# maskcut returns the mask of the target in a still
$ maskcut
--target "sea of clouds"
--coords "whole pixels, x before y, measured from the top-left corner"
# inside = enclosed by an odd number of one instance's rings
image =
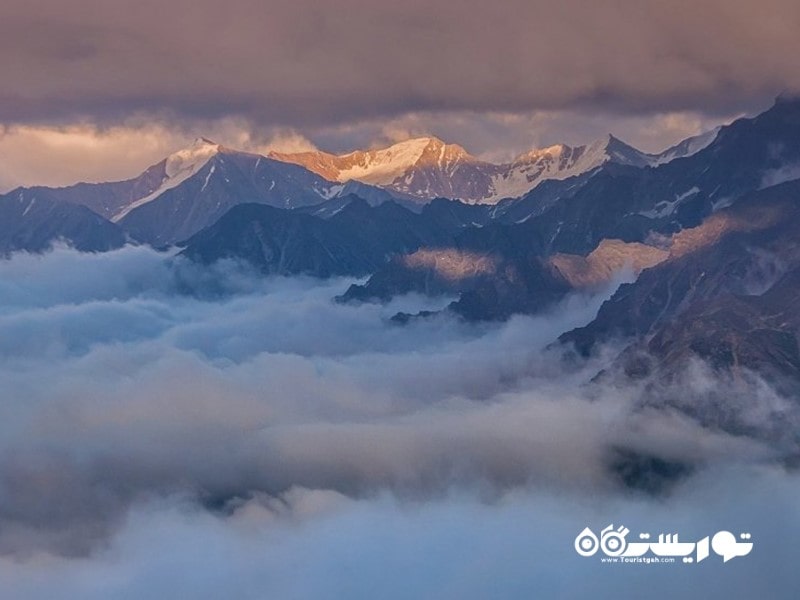
[[[503,324],[468,325],[446,316],[394,326],[389,318],[398,311],[437,310],[450,300],[407,296],[386,304],[343,305],[332,301],[351,281],[261,277],[231,262],[204,269],[144,247],[130,247],[91,256],[60,247],[44,255],[17,254],[0,265],[0,591],[11,598],[382,598],[591,597],[602,584],[605,598],[640,588],[650,597],[760,597],[789,598],[800,582],[791,558],[800,520],[798,479],[773,459],[772,449],[755,441],[705,429],[678,413],[640,407],[635,388],[586,386],[615,349],[610,348],[586,364],[568,367],[548,347],[561,332],[589,322],[612,289],[594,296],[573,296],[544,316],[514,318]],[[575,554],[573,539],[587,524],[598,531],[611,522],[699,538],[721,529],[752,532],[755,550],[723,566],[721,559],[697,565],[608,565]],[[695,473],[664,494],[651,496],[623,487],[609,465],[619,447],[695,464]]]

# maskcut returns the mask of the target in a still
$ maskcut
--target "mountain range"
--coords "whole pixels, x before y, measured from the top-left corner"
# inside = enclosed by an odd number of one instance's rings
[[[458,145],[446,143],[435,137],[422,137],[401,142],[386,148],[336,155],[320,151],[296,153],[270,153],[270,158],[300,165],[331,181],[346,182],[357,181],[381,187],[400,196],[425,201],[440,197],[457,199],[467,203],[496,203],[505,198],[519,198],[544,181],[552,179],[559,180],[589,172],[609,162],[635,166],[654,166],[698,151],[712,141],[716,134],[715,130],[687,140],[659,154],[646,154],[609,135],[588,145],[572,146],[561,144],[524,153],[508,163],[496,164],[480,160]]]
[[[276,207],[291,208],[314,205],[343,195],[356,194],[377,204],[392,197],[386,192],[357,182],[342,184],[330,182],[301,167],[276,161],[259,155],[232,150],[204,138],[199,138],[189,147],[174,153],[131,180],[107,183],[83,183],[61,188],[34,187],[16,189],[0,197],[0,210],[8,198],[25,198],[84,206],[123,229],[132,240],[159,246],[169,245],[185,239],[213,223],[233,206],[246,202],[257,202]]]
[[[800,416],[800,318],[795,300],[800,290],[800,99],[780,98],[769,110],[684,142],[656,156],[642,153],[612,137],[581,147],[558,146],[530,152],[503,166],[472,158],[464,149],[433,138],[410,140],[391,147],[337,156],[320,152],[263,156],[241,152],[201,139],[127,181],[52,188],[20,188],[0,197],[0,249],[5,255],[16,250],[42,251],[59,238],[85,251],[105,251],[132,242],[160,246],[179,245],[182,258],[207,265],[223,258],[248,262],[264,274],[366,277],[343,292],[340,302],[382,302],[409,291],[455,298],[444,311],[469,321],[494,320],[549,310],[571,293],[601,290],[625,272],[631,282],[620,286],[587,326],[563,334],[557,343],[566,361],[580,361],[611,345],[620,349],[612,363],[595,378],[642,386],[642,405],[666,404],[711,427],[800,447],[792,421]],[[755,394],[763,383],[789,403],[755,425],[745,417],[746,393],[732,410],[733,389]],[[701,385],[693,396],[669,391],[698,361],[731,383],[731,390],[713,392]],[[398,314],[397,323],[432,316]]]
[[[520,197],[545,182],[559,182],[589,175],[605,164],[638,166],[653,165],[695,152],[708,143],[717,133],[713,131],[654,156],[643,153],[611,136],[585,146],[558,145],[525,153],[510,163],[498,165],[476,159],[460,147],[431,137],[408,140],[384,149],[354,152],[340,156],[320,152],[261,155],[233,150],[202,137],[131,179],[106,183],[82,183],[60,188],[36,187],[16,189],[0,197],[0,212],[4,199],[13,198],[84,206],[122,229],[130,240],[161,246],[177,244],[214,223],[233,206],[243,203],[257,203],[280,208],[294,209],[319,205],[323,212],[342,206],[351,195],[361,197],[374,206],[390,199],[414,210],[436,198],[459,199],[467,203],[498,204],[497,216],[511,208],[503,199]],[[76,232],[48,232],[46,226],[30,249],[43,247],[59,236],[79,246],[87,244],[73,237]],[[11,243],[11,249],[26,249],[26,243]],[[553,197],[564,196],[560,187]]]
[[[610,369],[599,374],[597,381],[646,382],[641,394],[641,405],[666,405],[694,417],[705,426],[768,440],[797,452],[796,425],[800,409],[795,399],[800,391],[800,321],[795,300],[800,290],[800,101],[781,100],[760,116],[738,120],[717,132],[711,143],[690,155],[655,165],[630,165],[609,161],[593,171],[562,180],[545,181],[521,198],[490,205],[437,200],[425,206],[419,217],[437,233],[383,255],[377,267],[342,267],[340,273],[359,274],[374,268],[367,282],[348,288],[341,301],[383,301],[408,292],[457,296],[446,310],[468,320],[504,319],[516,313],[542,313],[575,291],[598,290],[625,269],[634,282],[622,285],[588,325],[562,335],[559,342],[567,356],[589,356],[612,343],[622,349]],[[747,398],[757,394],[764,381],[789,402],[763,419],[748,418]],[[733,386],[722,390],[701,385],[689,394],[684,381],[697,360]],[[241,225],[221,232],[222,221],[207,230],[257,250],[265,248],[264,239]],[[362,202],[357,209],[375,214],[373,226],[391,232],[396,216],[382,218]],[[280,272],[285,261],[273,252],[255,251],[271,265],[267,272]],[[209,259],[208,240],[190,239],[185,254],[192,255],[203,241],[204,261]],[[338,214],[347,228],[357,229],[356,222],[344,207]],[[363,255],[372,254],[379,236],[361,246]],[[399,314],[395,320],[402,324],[416,317]],[[258,214],[266,210],[255,205],[251,210]],[[394,211],[412,212],[395,204]]]

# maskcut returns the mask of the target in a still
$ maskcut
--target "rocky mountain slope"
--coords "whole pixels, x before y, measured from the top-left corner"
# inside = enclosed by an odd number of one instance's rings
[[[708,427],[776,442],[795,454],[800,446],[800,402],[800,309],[796,298],[800,297],[800,181],[792,181],[754,192],[706,219],[701,225],[675,234],[666,242],[667,259],[643,271],[634,283],[622,285],[589,325],[561,335],[561,343],[585,357],[610,345],[624,348],[609,368],[599,375],[599,381],[625,385],[642,381],[641,405],[667,406],[688,414]]]
[[[722,129],[711,144],[691,156],[675,160],[657,167],[639,168],[614,164],[606,164],[589,176],[544,183],[521,199],[489,208],[489,219],[476,221],[475,226],[463,228],[454,241],[453,250],[466,255],[490,256],[499,261],[519,263],[518,272],[524,272],[531,263],[545,258],[550,266],[565,268],[568,262],[574,272],[582,257],[593,264],[582,267],[586,272],[583,277],[597,277],[602,270],[620,267],[609,250],[609,240],[618,240],[632,266],[647,266],[671,236],[698,225],[744,196],[790,176],[791,168],[800,158],[800,102],[782,101],[766,112],[752,119],[742,119]],[[529,304],[524,297],[530,293],[524,285],[517,288],[513,283],[521,279],[505,277],[506,270],[498,270],[495,276],[448,281],[414,275],[406,262],[394,260],[375,273],[363,288],[347,293],[352,298],[385,298],[394,293],[433,290],[471,294],[470,318],[497,318],[536,304]],[[689,243],[689,233],[676,237],[675,244]],[[577,257],[567,261],[562,255]],[[507,309],[498,305],[506,301]]]
[[[158,246],[176,243],[212,224],[233,206],[246,202],[254,202],[285,208],[291,208],[314,205],[323,201],[355,193],[373,203],[379,203],[392,198],[387,192],[358,182],[339,184],[328,181],[301,167],[269,159],[259,155],[235,151],[200,137],[190,146],[171,155],[133,179],[121,182],[89,184],[83,183],[63,188],[49,188],[39,187],[15,190],[6,195],[11,197],[24,193],[25,197],[86,206],[101,216],[121,226],[133,239]]]
[[[52,200],[46,197],[20,190],[15,193],[0,197],[0,254],[5,255],[15,251],[42,252],[56,243],[64,243],[82,251],[99,252],[121,247],[126,241],[126,236],[122,229],[93,212],[84,206]]]
[[[374,272],[393,256],[411,253],[424,246],[440,245],[450,239],[461,225],[443,210],[427,214],[415,213],[393,202],[386,202],[374,207],[358,197],[354,197],[335,214],[327,218],[255,204],[243,204],[229,211],[216,223],[187,240],[183,255],[195,261],[209,263],[226,258],[245,260],[267,274],[302,274],[324,277],[335,275],[364,275]]]

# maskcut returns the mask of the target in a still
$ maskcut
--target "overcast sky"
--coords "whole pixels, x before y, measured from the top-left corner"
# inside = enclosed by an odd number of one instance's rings
[[[358,0],[311,1],[109,0],[3,0],[0,15],[0,189],[20,183],[66,183],[77,178],[98,179],[129,176],[198,135],[215,136],[222,142],[251,149],[320,147],[337,152],[432,133],[486,158],[500,160],[528,148],[557,142],[582,143],[609,132],[652,152],[731,118],[765,108],[778,92],[800,88],[799,48],[800,4],[793,0],[675,0],[668,2],[617,0],[544,2],[537,0],[407,0],[401,3]]]

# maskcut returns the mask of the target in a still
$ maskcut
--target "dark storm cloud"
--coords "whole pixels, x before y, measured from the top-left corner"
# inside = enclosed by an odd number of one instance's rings
[[[225,3],[202,0],[163,2],[74,0],[70,2],[6,0],[0,9],[0,121],[72,120],[80,116],[113,120],[137,111],[205,118],[239,114],[266,124],[309,126],[425,110],[525,111],[558,108],[600,108],[628,112],[697,110],[720,114],[748,107],[783,89],[799,87],[800,73],[797,60],[800,7],[794,0],[735,1],[727,0],[648,2],[632,0],[545,2],[526,0],[377,3],[355,0],[329,2],[232,0]]]

